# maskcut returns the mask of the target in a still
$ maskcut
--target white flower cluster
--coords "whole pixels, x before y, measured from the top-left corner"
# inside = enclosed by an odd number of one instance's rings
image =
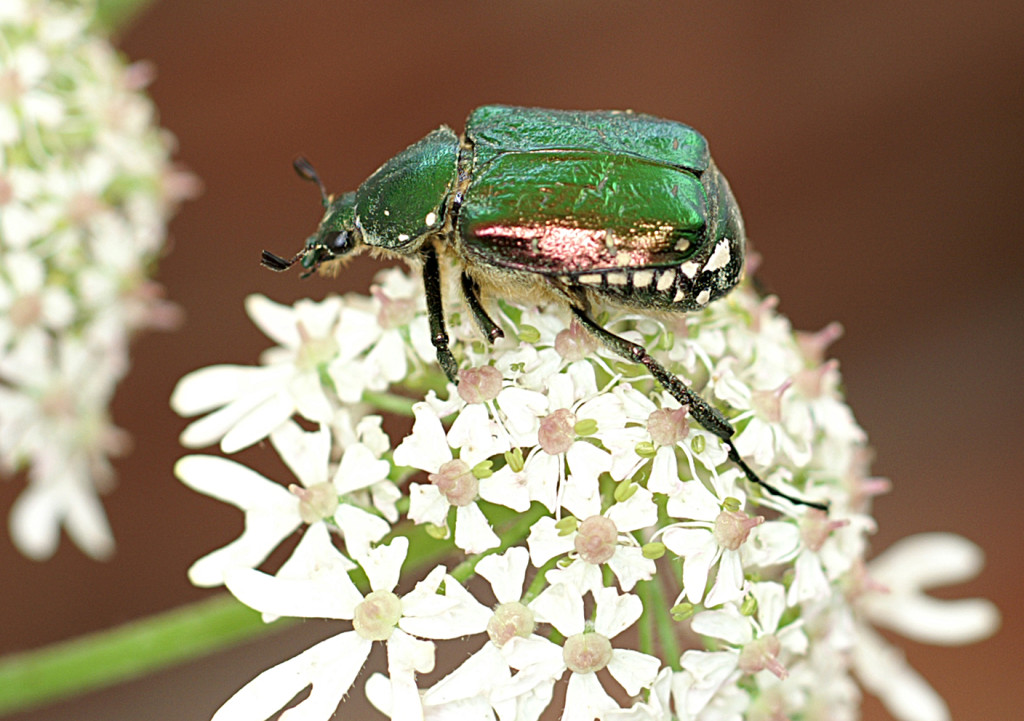
[[[184,445],[234,452],[268,437],[297,480],[277,483],[231,460],[207,455],[185,456],[176,473],[188,485],[245,511],[243,536],[194,563],[189,576],[199,586],[224,586],[263,615],[349,620],[352,628],[259,675],[224,704],[215,719],[265,719],[311,685],[309,694],[280,718],[327,719],[350,690],[376,641],[386,644],[387,673],[366,673],[365,693],[390,718],[536,720],[553,699],[556,683],[565,678],[563,720],[855,719],[860,698],[850,667],[904,719],[944,719],[942,700],[869,628],[871,620],[939,642],[974,640],[992,631],[995,611],[982,600],[955,606],[925,597],[920,589],[976,572],[980,560],[962,538],[923,539],[879,567],[865,565],[870,501],[887,483],[867,476],[865,438],[840,396],[837,364],[822,358],[838,327],[813,335],[798,334],[746,285],[699,313],[662,322],[619,312],[602,313],[601,324],[646,347],[736,423],[736,446],[755,468],[788,494],[830,502],[830,513],[787,502],[748,484],[717,437],[690,424],[687,413],[640,368],[611,354],[558,309],[497,304],[506,337],[490,347],[481,340],[464,308],[448,309],[454,352],[460,363],[459,385],[445,384],[436,365],[419,280],[392,269],[380,275],[370,297],[346,296],[282,306],[256,295],[246,305],[254,322],[277,343],[256,367],[220,366],[198,370],[181,380],[171,402],[182,416],[202,415],[183,431]],[[396,591],[406,567],[453,542],[466,559],[452,569],[439,564],[407,592]],[[478,651],[441,679],[434,668],[437,642],[468,637]],[[412,431],[393,447],[372,407],[404,408],[414,416]],[[301,528],[302,536],[290,557],[272,573],[259,569],[279,543]],[[388,390],[441,387],[413,402]]]
[[[151,75],[144,65],[127,65],[105,38],[90,29],[93,4],[27,0],[4,0],[0,5],[0,474],[27,473],[28,485],[10,511],[10,533],[19,550],[33,558],[46,558],[56,550],[62,525],[76,544],[92,557],[106,557],[113,549],[113,539],[97,495],[113,483],[109,457],[123,450],[127,437],[111,423],[107,409],[117,383],[128,369],[128,340],[140,327],[173,325],[175,312],[149,278],[164,243],[166,221],[176,202],[191,192],[193,179],[169,166],[170,139],[154,123],[154,106],[141,91]]]

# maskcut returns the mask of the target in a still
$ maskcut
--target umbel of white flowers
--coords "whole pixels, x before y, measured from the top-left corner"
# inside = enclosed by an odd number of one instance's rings
[[[0,474],[11,475],[24,470],[28,485],[10,510],[10,535],[22,553],[40,560],[55,552],[62,527],[84,552],[99,559],[110,554],[114,543],[98,495],[114,483],[109,458],[125,449],[126,435],[112,424],[108,409],[115,387],[128,368],[128,341],[139,328],[174,326],[176,312],[149,277],[164,245],[165,223],[178,201],[195,192],[195,179],[169,165],[171,138],[155,124],[155,110],[142,90],[152,76],[146,64],[127,65],[107,40],[89,28],[95,6],[90,2],[67,3],[44,0],[3,0],[0,4]]]
[[[189,575],[197,586],[226,586],[239,600],[270,617],[343,619],[349,629],[258,675],[224,704],[215,719],[264,719],[310,686],[309,694],[281,718],[328,719],[358,679],[372,703],[391,718],[537,719],[565,680],[562,719],[855,719],[861,698],[853,674],[906,721],[936,721],[949,717],[941,698],[871,629],[874,622],[933,643],[967,642],[990,634],[998,620],[986,601],[941,602],[924,595],[924,588],[972,576],[980,568],[980,553],[966,540],[946,535],[913,538],[871,563],[865,562],[871,501],[888,483],[868,476],[866,439],[840,395],[837,364],[823,355],[839,328],[801,335],[746,285],[703,311],[665,323],[616,311],[603,314],[604,325],[649,349],[733,420],[738,450],[773,484],[796,496],[829,500],[829,514],[787,502],[748,486],[717,438],[689,422],[687,413],[641,369],[613,357],[556,308],[495,304],[507,337],[491,346],[480,341],[464,308],[448,308],[455,355],[460,360],[459,386],[447,385],[435,363],[419,280],[394,269],[381,274],[369,297],[353,295],[281,306],[259,295],[247,300],[249,316],[275,343],[256,366],[213,366],[183,377],[171,401],[181,415],[198,416],[181,435],[189,448],[217,444],[229,455],[268,437],[292,476],[273,480],[228,458],[186,455],[175,468],[184,484],[243,510],[246,528],[240,537],[194,562]],[[455,567],[438,565],[410,589],[401,579],[431,543],[453,543],[465,559]],[[373,408],[404,408],[414,416],[412,431],[393,445]],[[455,669],[435,669],[437,646],[469,643],[472,654]],[[265,559],[296,531],[302,536],[287,562],[269,569]],[[385,644],[387,665],[375,673],[366,661],[374,644]],[[430,531],[410,546],[409,521]],[[412,403],[407,396],[424,387],[436,387]]]

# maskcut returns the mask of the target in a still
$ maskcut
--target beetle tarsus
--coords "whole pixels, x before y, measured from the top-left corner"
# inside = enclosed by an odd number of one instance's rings
[[[465,301],[473,315],[478,327],[491,344],[504,336],[504,332],[490,317],[482,305],[479,298],[479,286],[467,273],[463,272],[461,278],[461,284]]]
[[[802,505],[828,512],[830,505],[826,502],[818,502],[808,501],[791,495],[779,489],[760,478],[756,474],[740,456],[731,440],[725,439],[728,450],[728,456],[743,472],[747,479],[760,485],[772,494],[790,501],[795,504]]]

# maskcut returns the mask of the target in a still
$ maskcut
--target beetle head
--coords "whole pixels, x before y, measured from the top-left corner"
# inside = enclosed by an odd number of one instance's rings
[[[299,157],[293,163],[299,176],[316,183],[320,190],[325,213],[316,231],[308,237],[302,250],[290,259],[283,258],[267,251],[263,251],[261,265],[276,271],[284,271],[298,261],[305,270],[303,278],[312,273],[322,264],[347,255],[361,246],[361,234],[355,224],[355,193],[351,192],[335,197],[329,195],[315,170],[305,158]]]

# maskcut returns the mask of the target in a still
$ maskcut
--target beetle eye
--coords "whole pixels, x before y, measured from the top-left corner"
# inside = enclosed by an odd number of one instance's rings
[[[346,230],[332,232],[326,235],[323,241],[324,247],[331,253],[336,256],[345,254],[351,250],[352,246],[350,233]]]

